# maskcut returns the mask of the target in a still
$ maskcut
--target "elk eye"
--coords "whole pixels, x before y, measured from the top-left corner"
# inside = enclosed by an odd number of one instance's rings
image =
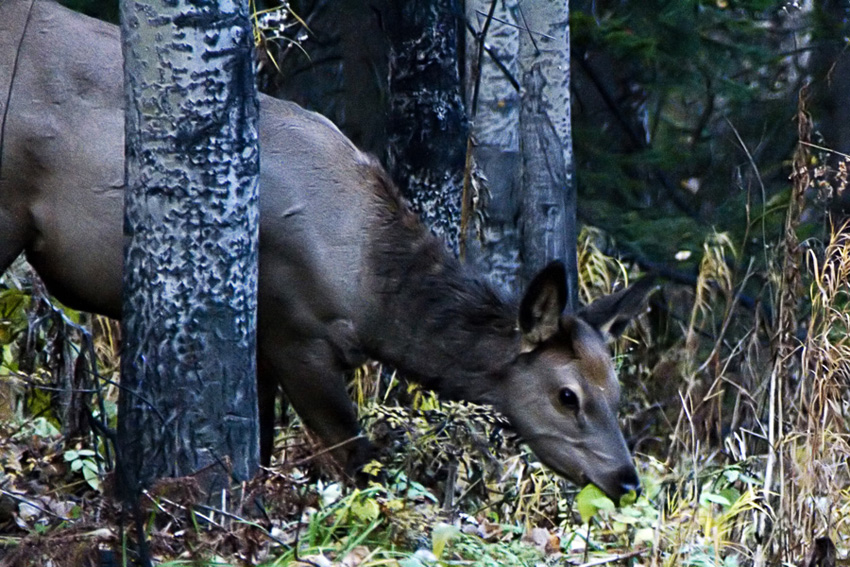
[[[559,391],[558,398],[559,402],[563,407],[573,409],[577,409],[579,405],[578,397],[572,389],[568,388],[564,388]]]

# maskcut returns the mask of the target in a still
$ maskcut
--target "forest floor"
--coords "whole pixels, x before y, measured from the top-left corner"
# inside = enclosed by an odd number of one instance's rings
[[[312,565],[371,566],[484,565],[779,566],[829,567],[846,561],[850,547],[850,472],[848,468],[847,386],[850,375],[850,234],[838,230],[820,247],[811,246],[795,264],[777,247],[774,285],[777,308],[771,313],[744,300],[751,273],[737,274],[729,269],[734,248],[722,234],[707,242],[696,287],[668,285],[614,349],[624,394],[621,416],[645,488],[637,502],[619,508],[593,489],[580,490],[543,468],[488,408],[462,403],[444,403],[373,364],[359,370],[350,385],[365,427],[380,449],[380,459],[369,468],[376,480],[357,487],[346,481],[293,416],[278,431],[274,464],[251,482],[233,488],[221,507],[199,505],[191,479],[163,482],[147,493],[137,514],[122,511],[114,496],[109,443],[79,420],[76,435],[57,416],[64,384],[79,384],[94,357],[99,380],[89,389],[91,417],[115,428],[118,328],[114,321],[73,312],[49,301],[21,263],[6,276],[0,296],[0,344],[4,344],[0,381],[0,566],[131,565],[142,532],[151,557],[160,565]],[[584,300],[610,292],[617,279],[632,269],[603,254],[600,234],[586,231],[580,252]],[[783,323],[794,332],[777,333]]]

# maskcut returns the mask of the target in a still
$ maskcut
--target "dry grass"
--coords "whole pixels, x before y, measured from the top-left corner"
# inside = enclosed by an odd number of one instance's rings
[[[798,565],[829,537],[841,559],[850,551],[850,444],[847,411],[850,404],[850,226],[832,226],[826,244],[798,245],[795,226],[803,207],[802,195],[815,184],[846,185],[846,164],[834,176],[809,174],[804,151],[797,157],[794,198],[782,242],[764,273],[739,267],[738,245],[725,234],[714,234],[703,247],[696,287],[668,285],[654,304],[668,323],[662,339],[653,322],[659,315],[641,319],[616,348],[621,374],[629,385],[624,403],[630,429],[641,441],[637,457],[647,495],[630,508],[600,512],[590,525],[582,525],[572,503],[577,490],[539,466],[485,407],[441,402],[372,366],[360,370],[351,385],[371,434],[383,448],[384,487],[359,492],[342,487],[310,456],[315,450],[295,419],[281,433],[278,443],[287,456],[255,490],[270,503],[263,526],[214,527],[207,534],[172,510],[152,536],[165,557],[191,539],[206,556],[223,553],[238,564],[240,541],[251,541],[251,556],[289,561],[300,536],[306,549],[338,560],[366,550],[358,565],[394,565],[436,537],[431,530],[444,521],[462,529],[445,551],[447,557],[486,564],[502,562],[564,564],[600,561],[633,566],[693,566]],[[116,520],[101,493],[86,485],[79,472],[57,467],[72,448],[40,429],[30,410],[41,385],[61,385],[50,356],[41,356],[30,370],[17,367],[0,378],[17,386],[3,393],[16,399],[3,420],[4,489],[46,506],[76,506],[81,517],[65,538]],[[602,252],[612,247],[603,233],[587,229],[582,233],[579,251],[581,297],[586,302],[612,291],[640,273]],[[97,317],[83,324],[91,333],[102,377],[116,377],[118,327]],[[62,523],[47,513],[16,529],[27,542],[47,550],[52,542],[39,531]],[[59,323],[33,334],[54,356],[71,351],[57,347]],[[744,306],[741,299],[761,279],[769,288],[753,306]],[[20,339],[7,348],[15,363],[27,346]],[[27,278],[18,270],[5,279],[13,288]],[[333,507],[320,505],[332,490],[342,490]],[[78,348],[82,337],[76,331],[63,337]],[[116,394],[114,385],[101,390],[108,403]],[[38,493],[47,478],[52,487],[49,494]],[[116,531],[107,531],[105,541],[116,544]],[[104,414],[110,413],[106,405],[91,404]],[[85,441],[102,449],[102,439]],[[17,506],[10,517],[17,520],[22,513]],[[0,329],[12,329],[11,316]],[[12,530],[8,514],[0,518]]]

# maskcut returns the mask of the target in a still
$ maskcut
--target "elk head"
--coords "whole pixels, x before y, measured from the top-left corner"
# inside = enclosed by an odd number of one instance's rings
[[[630,490],[640,491],[640,482],[617,419],[620,389],[607,343],[610,338],[623,330],[629,319],[639,313],[653,284],[651,279],[644,279],[628,289],[601,299],[575,314],[564,314],[566,299],[566,278],[563,264],[554,261],[534,278],[521,302],[519,311],[520,351],[508,370],[503,386],[501,409],[540,460],[555,471],[578,484],[594,483],[616,502]]]

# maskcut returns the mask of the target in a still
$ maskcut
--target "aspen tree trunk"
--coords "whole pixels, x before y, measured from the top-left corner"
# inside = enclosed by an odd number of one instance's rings
[[[519,214],[517,196],[520,191],[521,171],[520,166],[519,95],[519,31],[517,22],[518,0],[496,1],[491,19],[487,22],[492,0],[466,0],[467,20],[475,31],[480,33],[486,27],[484,39],[485,53],[479,53],[479,39],[468,32],[466,36],[466,54],[467,98],[474,144],[474,156],[478,172],[488,193],[476,195],[477,211],[482,211],[487,216],[478,220],[476,228],[463,236],[466,240],[467,261],[477,266],[494,284],[503,289],[517,291],[523,287],[519,280],[520,264],[520,234],[516,220]]]
[[[259,452],[255,369],[258,241],[258,100],[255,87],[248,2],[244,0],[209,2],[122,0],[121,9],[126,101],[126,162],[125,259],[121,373],[122,389],[119,402],[119,455],[129,495],[163,477],[180,477],[200,472],[200,486],[210,492],[227,486],[231,479],[248,480],[258,468]]]
[[[568,270],[568,297],[571,308],[577,308],[576,231],[570,115],[568,2],[547,0],[521,3],[516,0],[468,0],[467,17],[479,37],[467,33],[467,93],[472,115],[475,162],[489,194],[480,196],[484,221],[478,232],[479,241],[477,245],[467,234],[471,261],[479,265],[497,285],[517,291],[526,285],[537,271],[554,259],[564,260]],[[480,53],[480,35],[484,31],[484,53]]]
[[[520,127],[522,174],[522,190],[520,223],[522,259],[522,280],[527,282],[552,259],[563,259],[567,269],[568,305],[575,310],[578,301],[577,264],[576,192],[573,173],[573,155],[570,110],[570,56],[568,10],[568,0],[542,0],[522,4],[519,60],[522,90],[520,110]]]

